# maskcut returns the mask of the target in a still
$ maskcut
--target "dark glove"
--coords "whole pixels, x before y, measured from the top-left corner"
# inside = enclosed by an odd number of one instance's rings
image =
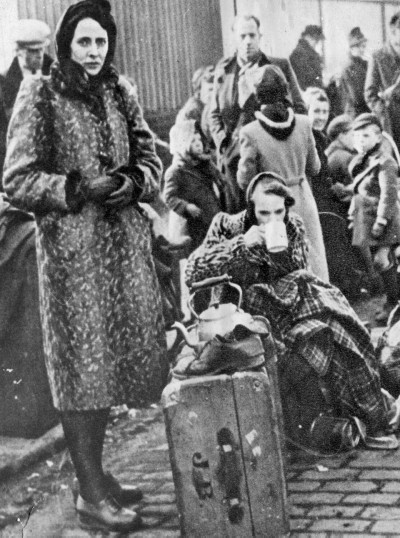
[[[126,206],[130,204],[133,200],[134,189],[134,185],[132,180],[129,176],[122,174],[118,172],[114,172],[112,177],[118,177],[120,181],[120,186],[109,195],[105,201],[104,205],[111,208],[121,208]]]

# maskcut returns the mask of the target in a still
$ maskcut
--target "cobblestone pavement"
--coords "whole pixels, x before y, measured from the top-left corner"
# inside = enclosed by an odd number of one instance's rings
[[[371,451],[359,447],[353,451],[331,457],[322,457],[300,452],[290,458],[287,476],[290,507],[291,536],[307,538],[325,537],[400,536],[400,451]],[[158,406],[146,411],[127,413],[115,417],[108,430],[105,448],[105,465],[123,482],[134,482],[144,490],[146,496],[140,506],[145,528],[128,536],[139,538],[169,538],[180,536],[179,523],[162,413]],[[68,453],[64,451],[0,485],[0,538],[99,538],[105,534],[86,532],[80,528],[73,506],[70,486],[74,476]],[[372,309],[365,309],[367,318]],[[121,536],[115,532],[107,536]]]

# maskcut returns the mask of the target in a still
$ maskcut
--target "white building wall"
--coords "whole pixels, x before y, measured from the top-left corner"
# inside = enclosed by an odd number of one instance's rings
[[[0,59],[0,73],[6,70],[11,62],[14,55],[12,36],[13,25],[18,18],[18,8],[16,0],[0,0],[0,52],[1,50]]]
[[[368,39],[368,54],[383,44],[388,22],[393,13],[400,9],[400,0],[220,0],[222,12],[231,12],[236,10],[237,14],[253,13],[261,19],[262,47],[267,54],[288,57],[295,46],[304,27],[308,24],[317,24],[322,26],[326,37],[324,49],[325,75],[327,79],[334,74],[340,72],[347,59],[348,51],[347,35],[353,26],[359,26]],[[231,26],[234,15],[226,18],[222,17],[223,32],[226,36],[224,40],[224,50],[226,54],[231,54],[234,49],[232,39],[228,37],[228,30]]]

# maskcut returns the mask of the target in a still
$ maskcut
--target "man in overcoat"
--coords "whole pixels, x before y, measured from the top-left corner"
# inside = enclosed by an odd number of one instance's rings
[[[368,62],[364,57],[366,48],[367,40],[359,27],[354,27],[349,34],[349,60],[342,73],[340,78],[339,87],[344,113],[354,118],[361,114],[369,111],[368,105],[366,104],[364,96],[364,89],[368,66]]]
[[[254,119],[253,112],[259,108],[255,98],[254,86],[261,72],[260,68],[268,64],[277,65],[283,72],[288,82],[291,101],[295,112],[305,114],[306,110],[295,74],[288,60],[266,56],[260,49],[261,36],[259,19],[252,15],[245,15],[236,18],[233,27],[236,46],[236,51],[234,55],[223,59],[216,65],[214,80],[214,89],[210,106],[210,130],[216,146],[219,167],[224,176],[226,206],[224,209],[230,213],[235,213],[244,208],[244,196],[237,183],[236,176],[239,158],[239,132],[241,127]]]
[[[310,87],[323,87],[322,70],[322,57],[317,51],[325,37],[321,27],[317,25],[307,25],[302,33],[297,45],[290,55],[290,62],[295,72],[300,86],[303,91]]]
[[[391,17],[389,25],[388,42],[380,49],[374,53],[368,67],[365,85],[365,99],[371,111],[375,113],[379,118],[385,131],[392,135],[398,148],[400,148],[400,122],[397,120],[400,113],[400,10]]]

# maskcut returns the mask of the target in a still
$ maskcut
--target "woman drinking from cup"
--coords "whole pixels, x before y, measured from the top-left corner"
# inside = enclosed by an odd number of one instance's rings
[[[378,367],[369,333],[340,291],[308,271],[308,244],[302,219],[291,209],[296,201],[283,179],[273,172],[262,172],[251,179],[246,192],[247,209],[235,215],[220,213],[216,215],[202,245],[189,256],[186,272],[186,281],[189,286],[204,279],[228,274],[243,290],[243,309],[253,315],[262,315],[270,321],[272,334],[276,344],[280,387],[286,423],[296,425],[289,434],[299,442],[306,443],[310,441],[311,425],[315,418],[330,405],[333,416],[344,417],[355,416],[365,423],[368,436],[378,437],[389,432],[389,415],[381,389]],[[325,401],[320,388],[322,384],[329,397]],[[297,398],[295,406],[290,406],[293,396]],[[297,424],[291,412],[299,416]]]
[[[136,99],[127,82],[122,80],[111,64],[116,45],[116,26],[107,0],[85,0],[69,6],[58,24],[56,40],[58,62],[54,65],[50,77],[24,79],[9,127],[9,140],[3,187],[15,205],[36,214],[42,319],[48,372],[55,407],[59,410],[66,440],[79,482],[76,507],[83,525],[109,530],[128,531],[139,527],[140,516],[124,506],[140,501],[142,494],[136,487],[120,485],[110,473],[102,472],[102,450],[110,407],[122,404],[137,407],[158,401],[168,369],[165,363],[165,339],[159,291],[151,251],[149,223],[138,206],[138,201],[150,201],[157,191],[162,166],[155,153],[153,140]]]

